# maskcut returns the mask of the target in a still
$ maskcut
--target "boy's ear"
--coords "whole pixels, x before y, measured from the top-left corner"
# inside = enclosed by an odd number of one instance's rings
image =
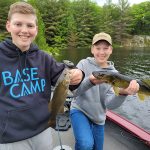
[[[6,28],[9,33],[10,31],[10,22],[8,20],[6,23]]]
[[[94,46],[92,44],[91,48],[91,52],[93,55],[93,48]]]
[[[111,55],[113,51],[113,47],[111,45]]]
[[[37,31],[36,35],[37,37],[38,31],[38,26],[36,26],[36,31],[37,29],[36,33]]]

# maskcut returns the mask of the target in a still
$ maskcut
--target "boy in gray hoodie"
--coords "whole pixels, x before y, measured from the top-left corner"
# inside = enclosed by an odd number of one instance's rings
[[[76,98],[72,101],[71,105],[71,109],[70,113],[72,125],[76,143],[75,144],[75,150],[103,150],[104,134],[104,126],[106,118],[106,109],[114,109],[118,107],[127,99],[128,95],[134,95],[139,90],[139,86],[136,80],[132,80],[129,85],[125,90],[120,88],[119,95],[120,96],[116,96],[112,86],[108,84],[96,79],[92,74],[93,71],[99,71],[105,69],[111,70],[117,72],[114,66],[113,62],[109,61],[108,60],[113,51],[112,44],[112,40],[110,35],[102,32],[95,35],[92,42],[91,52],[94,57],[88,57],[80,61],[76,66],[81,69],[85,73],[85,77],[81,84],[75,92]]]

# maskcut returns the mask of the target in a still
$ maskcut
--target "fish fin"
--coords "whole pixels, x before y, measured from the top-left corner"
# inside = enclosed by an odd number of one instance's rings
[[[141,101],[143,101],[147,98],[145,97],[149,97],[148,96],[142,93],[138,93],[138,96]]]
[[[119,87],[113,86],[113,88],[116,96],[117,95],[118,97],[119,93]]]
[[[48,123],[48,125],[54,129],[55,129],[56,125],[56,119],[52,119],[54,120],[49,120]]]
[[[150,88],[150,79],[142,79],[141,81],[145,84]]]
[[[51,100],[48,105],[48,109],[50,113],[51,112],[51,108],[52,102]]]

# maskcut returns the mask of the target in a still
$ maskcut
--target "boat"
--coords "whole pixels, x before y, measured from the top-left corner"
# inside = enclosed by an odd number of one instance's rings
[[[108,110],[110,111],[107,111],[106,116],[107,114],[107,118],[113,122],[126,130],[126,132],[130,132],[131,134],[135,136],[140,140],[142,141],[149,146],[150,146],[150,133],[146,131],[142,128],[141,128],[138,126],[134,124],[125,118],[112,111]]]
[[[107,114],[107,117],[105,127],[104,149],[105,150],[149,150],[150,148],[150,133],[132,123],[128,120],[116,113],[112,111],[108,110],[106,114]],[[55,130],[53,129],[52,128],[53,142],[54,146],[53,144],[54,149],[52,150],[74,150],[74,145],[75,141],[72,130],[71,125],[69,118],[69,111],[66,111],[58,117],[60,120],[60,126],[58,125]],[[65,123],[66,121],[66,125]]]

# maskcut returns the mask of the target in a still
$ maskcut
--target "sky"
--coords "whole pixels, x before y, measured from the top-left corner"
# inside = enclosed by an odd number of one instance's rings
[[[129,0],[127,1],[131,4],[129,5],[138,4],[142,2],[149,1],[150,1],[150,0]],[[94,1],[101,6],[107,1],[105,0],[92,0]],[[113,3],[118,3],[118,0],[112,0]]]

